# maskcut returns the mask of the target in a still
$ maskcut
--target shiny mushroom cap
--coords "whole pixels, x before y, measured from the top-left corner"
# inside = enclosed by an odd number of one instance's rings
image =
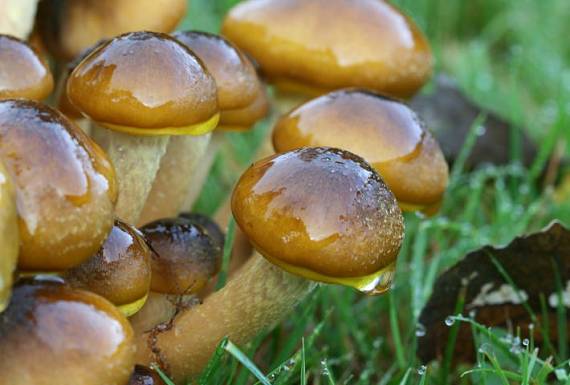
[[[220,36],[203,32],[191,31],[181,31],[174,34],[174,38],[181,42],[200,58],[203,63],[214,78],[218,88],[218,101],[219,107],[222,111],[243,108],[254,102],[258,92],[258,86],[259,80],[252,64],[235,46],[226,39]]]
[[[0,249],[2,253],[0,259],[0,314],[8,304],[10,296],[13,276],[17,261],[19,246],[19,237],[17,221],[16,200],[14,186],[2,162],[0,160]]]
[[[19,269],[46,271],[63,270],[79,264],[97,252],[113,225],[113,214],[117,193],[113,167],[101,149],[75,125],[59,112],[37,102],[22,100],[0,100],[0,156],[16,187],[21,243]]]
[[[265,117],[269,111],[269,99],[267,95],[267,91],[264,84],[260,83],[257,95],[253,102],[244,108],[222,111],[220,119],[220,128],[227,131],[245,131],[251,128],[256,123]]]
[[[0,35],[0,99],[21,98],[40,100],[45,98],[50,94],[53,89],[53,80],[52,75],[47,65],[27,43],[17,38],[6,35]]]
[[[105,242],[98,252],[92,257],[78,266],[69,270],[65,274],[65,279],[71,286],[93,292],[105,298],[117,306],[126,316],[130,316],[137,312],[144,304],[150,289],[151,277],[151,252],[142,235],[137,229],[116,219],[115,224]]]
[[[198,59],[186,46],[167,35],[149,32],[135,32],[119,36],[104,44],[81,62],[70,75],[67,85],[67,93],[70,100],[82,113],[103,126],[117,131],[139,135],[182,135],[187,134],[198,135],[212,131],[217,124],[219,117],[216,86],[215,81]]]
[[[330,148],[304,148],[266,158],[254,164],[240,178],[232,196],[232,210],[236,221],[258,251],[271,262],[290,272],[313,280],[346,285],[368,292],[381,292],[387,289],[392,279],[396,260],[403,238],[404,225],[401,212],[393,195],[376,172],[361,158],[346,151]]]
[[[184,0],[96,0],[44,0],[40,2],[38,13],[38,23],[51,52],[59,59],[66,61],[71,60],[99,40],[113,37],[127,32],[145,30],[167,33],[173,31],[186,12],[188,2]]]
[[[124,385],[128,380],[135,362],[134,333],[126,318],[110,303],[98,295],[52,282],[25,281],[15,286],[11,302],[5,312],[0,315],[0,369],[3,383],[14,385],[80,384],[85,385]]]
[[[207,233],[212,239],[215,242],[215,246],[222,250],[223,250],[225,241],[225,235],[223,231],[215,221],[206,215],[199,213],[180,213],[180,217],[189,221],[193,224],[201,226]]]
[[[218,272],[221,266],[222,250],[203,227],[183,218],[175,218],[171,219],[163,219],[152,222],[142,227],[141,230],[154,253],[152,260],[152,276],[151,291],[167,294],[193,294],[199,291],[207,284],[208,280]]]
[[[448,181],[448,166],[438,144],[419,118],[407,105],[390,98],[364,90],[352,89],[333,92],[312,100],[298,107],[282,117],[276,124],[273,133],[273,142],[276,153],[307,146],[329,146],[342,148],[361,156],[375,168],[395,195],[402,209],[407,210],[423,209],[439,205],[443,197]]]
[[[412,21],[393,6],[382,0],[250,0],[239,3],[231,10],[223,22],[222,33],[257,61],[265,75],[280,88],[295,89],[304,93],[319,94],[335,89],[347,87],[364,87],[401,97],[410,97],[426,82],[431,73],[433,60],[429,46],[424,36]]]

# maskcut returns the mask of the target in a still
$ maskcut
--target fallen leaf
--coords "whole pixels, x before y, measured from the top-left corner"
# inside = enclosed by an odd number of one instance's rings
[[[424,363],[443,356],[451,329],[445,321],[449,316],[453,316],[460,293],[464,296],[463,315],[472,314],[475,321],[486,326],[520,328],[523,337],[528,337],[529,324],[535,323],[533,336],[538,343],[542,342],[541,324],[542,320],[540,299],[543,295],[549,315],[549,336],[555,342],[557,337],[556,316],[559,294],[557,282],[562,286],[562,300],[565,307],[570,307],[570,231],[559,222],[554,222],[542,231],[528,235],[515,238],[509,245],[499,248],[487,246],[470,253],[462,260],[441,275],[436,281],[432,294],[420,315],[419,321],[425,330],[425,335],[418,338],[418,356]],[[460,322],[453,358],[455,362],[473,362],[475,358],[475,351],[471,329],[468,323]],[[536,318],[532,319],[529,308]],[[556,279],[557,273],[560,281]]]

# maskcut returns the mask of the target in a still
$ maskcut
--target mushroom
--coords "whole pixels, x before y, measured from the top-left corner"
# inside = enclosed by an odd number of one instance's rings
[[[141,230],[154,253],[151,260],[152,272],[151,291],[147,304],[130,320],[137,333],[142,333],[163,322],[167,321],[178,311],[183,308],[194,305],[197,299],[195,294],[205,287],[209,279],[217,273],[221,267],[222,247],[203,227],[184,218],[171,218],[158,220],[143,226]]]
[[[136,365],[133,373],[130,378],[128,385],[166,385],[157,373],[151,369],[145,366],[140,365]]]
[[[178,216],[191,222],[193,224],[201,226],[207,233],[212,239],[215,244],[219,249],[223,251],[224,246],[225,242],[225,234],[215,221],[206,215],[200,213],[190,212],[183,212]]]
[[[379,0],[266,0],[262,1],[248,0],[239,3],[229,12],[223,23],[222,32],[242,50],[252,56],[270,82],[276,86],[278,108],[283,112],[306,98],[344,87],[364,87],[395,96],[405,98],[412,96],[428,79],[432,70],[433,60],[427,40],[414,23],[394,6]]]
[[[135,351],[133,341],[133,331],[125,317],[110,303],[98,295],[85,291],[73,289],[61,283],[25,280],[15,286],[11,303],[0,317],[0,371],[2,375],[2,383],[13,385],[48,385],[52,384],[113,385],[124,385],[128,380],[134,365]]]
[[[45,99],[51,92],[53,88],[53,78],[46,62],[25,42],[12,36],[4,35],[0,35],[0,99],[21,98],[40,100]]]
[[[4,0],[0,2],[0,34],[8,34],[22,39],[26,39],[33,29],[34,21],[34,16],[36,12],[37,4],[39,0]]]
[[[5,309],[8,304],[10,298],[13,276],[17,261],[19,246],[19,236],[17,224],[17,217],[15,193],[13,184],[2,162],[0,160],[0,249],[2,252],[0,259],[0,313]]]
[[[241,177],[233,193],[232,207],[237,223],[252,241],[259,253],[249,260],[228,283],[225,287],[205,298],[204,303],[182,311],[175,315],[166,328],[157,328],[137,338],[137,363],[158,362],[178,383],[187,377],[195,376],[202,370],[221,339],[227,336],[236,344],[247,343],[262,330],[282,320],[297,303],[315,287],[314,281],[343,284],[370,294],[378,294],[389,289],[394,275],[395,261],[401,245],[404,227],[401,212],[393,195],[376,172],[362,159],[346,151],[329,148],[303,148],[264,159],[255,163]]]
[[[212,142],[209,135],[198,138],[178,138],[170,141],[159,171],[148,198],[140,220],[142,224],[161,218],[177,216],[182,210],[189,210],[199,194],[221,144],[223,127],[218,127],[214,133]],[[173,37],[189,48],[201,61],[215,80],[217,87],[218,106],[222,112],[246,107],[255,102],[261,86],[255,70],[250,61],[232,44],[222,37],[204,32],[186,31],[174,33]],[[186,141],[191,140],[197,143],[192,151],[188,151]],[[179,173],[177,165],[187,164],[185,173]],[[178,182],[173,186],[171,182],[174,178]]]
[[[107,299],[120,309],[128,318],[141,309],[145,302],[150,289],[151,277],[151,252],[142,234],[135,228],[116,219],[115,224],[105,242],[98,252],[91,258],[79,265],[65,272],[64,277],[65,281],[73,287],[91,291]]]
[[[96,0],[44,0],[39,4],[37,21],[40,29],[52,54],[59,60],[66,62],[72,60],[84,50],[102,39],[108,39],[121,34],[134,31],[146,30],[167,33],[172,32],[186,13],[187,5],[187,0]]]
[[[97,252],[113,226],[113,214],[116,197],[115,175],[111,164],[101,149],[87,136],[61,113],[37,102],[25,100],[0,100],[0,156],[16,188],[19,233],[21,238],[21,245],[18,265],[21,270],[46,272],[64,270],[79,264]]]
[[[422,210],[429,212],[437,211],[444,194],[448,180],[448,167],[439,145],[417,115],[405,104],[396,100],[370,91],[358,89],[336,91],[314,99],[298,107],[279,119],[273,130],[273,144],[276,152],[285,152],[296,148],[308,146],[329,146],[343,148],[361,156],[375,168],[395,195],[403,211]]]
[[[119,36],[104,44],[80,63],[70,75],[67,85],[67,93],[70,100],[80,111],[96,123],[92,128],[94,138],[106,151],[113,162],[118,176],[119,192],[116,213],[119,218],[130,224],[137,222],[168,144],[169,136],[206,134],[215,128],[219,119],[215,82],[197,58],[183,45],[167,35],[149,32],[135,32]],[[171,162],[167,165],[163,162],[162,167],[173,167],[165,172],[176,177],[168,180],[169,188],[176,190],[179,183],[178,177],[185,174],[184,166],[177,162]],[[195,138],[185,142],[184,151],[193,154]]]

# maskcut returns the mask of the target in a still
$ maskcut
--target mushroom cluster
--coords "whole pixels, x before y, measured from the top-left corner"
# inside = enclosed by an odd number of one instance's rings
[[[163,384],[151,367],[157,365],[178,384],[199,374],[224,336],[241,345],[281,320],[318,284],[340,284],[373,296],[389,290],[394,279],[397,258],[404,236],[403,210],[436,213],[446,189],[448,170],[439,146],[419,118],[403,101],[423,85],[431,73],[432,60],[428,43],[413,22],[394,7],[378,0],[284,0],[243,1],[229,12],[222,27],[224,37],[197,31],[172,31],[187,9],[185,0],[144,1],[148,8],[143,15],[128,1],[43,1],[39,4],[34,38],[43,42],[35,45],[10,35],[0,35],[0,357],[0,373],[10,384]],[[242,174],[231,195],[230,205],[248,256],[233,266],[227,285],[216,291],[209,284],[221,270],[225,220],[218,222],[190,210],[226,137],[222,131],[248,131],[272,109],[272,147]]]

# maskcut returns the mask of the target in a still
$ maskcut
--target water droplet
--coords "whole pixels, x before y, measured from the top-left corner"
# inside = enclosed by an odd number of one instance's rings
[[[378,275],[371,280],[367,280],[361,285],[357,287],[358,290],[368,295],[374,296],[375,295],[379,295],[384,293],[391,289],[394,280],[396,268],[396,264],[393,263],[388,266],[379,272],[378,271]]]
[[[421,365],[417,370],[417,373],[422,376],[425,375],[427,368],[425,365]]]
[[[534,330],[534,326],[535,327],[533,323],[531,323],[528,325],[528,329],[531,331]]]
[[[529,339],[526,338],[522,340],[522,345],[526,347],[528,347],[530,343]]]
[[[424,337],[426,334],[426,329],[424,325],[420,323],[418,323],[416,327],[415,335],[418,337]]]
[[[451,316],[449,316],[444,320],[446,321],[444,321],[447,326],[451,326],[455,323],[455,319]]]
[[[479,127],[478,125],[476,132],[477,136],[481,136],[485,135],[487,129],[486,128],[484,125],[480,125]]]

